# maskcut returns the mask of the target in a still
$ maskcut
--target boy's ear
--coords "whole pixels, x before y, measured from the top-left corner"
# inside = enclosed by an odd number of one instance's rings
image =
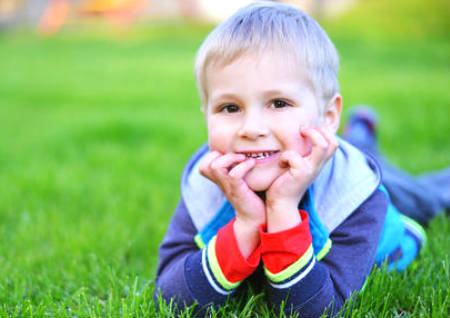
[[[330,100],[326,106],[323,116],[323,125],[333,132],[336,133],[339,127],[343,101],[341,95],[337,93]]]

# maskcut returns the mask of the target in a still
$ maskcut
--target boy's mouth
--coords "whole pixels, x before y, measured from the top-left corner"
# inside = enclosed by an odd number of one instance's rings
[[[247,158],[256,159],[262,159],[267,158],[279,152],[280,151],[263,151],[259,152],[240,152],[240,153],[245,155]]]

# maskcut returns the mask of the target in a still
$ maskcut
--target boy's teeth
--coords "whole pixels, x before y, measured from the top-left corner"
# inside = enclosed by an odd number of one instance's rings
[[[259,159],[267,157],[273,154],[275,152],[261,152],[257,153],[246,153],[245,155],[249,158]]]

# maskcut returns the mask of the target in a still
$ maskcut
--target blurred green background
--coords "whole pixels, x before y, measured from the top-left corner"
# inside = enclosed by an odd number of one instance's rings
[[[0,302],[5,313],[13,315],[15,306],[29,304],[64,304],[84,289],[89,295],[105,299],[113,292],[123,293],[136,276],[141,284],[151,283],[157,264],[157,249],[180,195],[179,181],[184,164],[195,149],[205,142],[207,137],[192,70],[196,49],[213,26],[190,21],[172,20],[136,24],[125,30],[112,30],[104,23],[91,23],[78,27],[67,27],[51,37],[40,37],[33,29],[21,28],[0,33],[0,268]],[[341,60],[340,80],[346,113],[351,105],[363,103],[374,106],[380,115],[379,136],[382,151],[397,165],[414,174],[448,166],[450,149],[449,134],[449,10],[447,1],[367,0],[358,2],[351,10],[339,16],[319,20],[337,46]]]

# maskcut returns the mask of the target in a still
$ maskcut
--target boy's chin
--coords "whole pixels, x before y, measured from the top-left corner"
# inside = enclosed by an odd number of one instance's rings
[[[275,176],[263,176],[253,175],[249,175],[243,180],[245,180],[248,186],[252,191],[257,192],[263,192],[268,190],[275,179],[276,179],[277,175]]]
[[[264,192],[271,186],[266,184],[260,183],[248,183],[248,185],[251,190],[255,192]]]

